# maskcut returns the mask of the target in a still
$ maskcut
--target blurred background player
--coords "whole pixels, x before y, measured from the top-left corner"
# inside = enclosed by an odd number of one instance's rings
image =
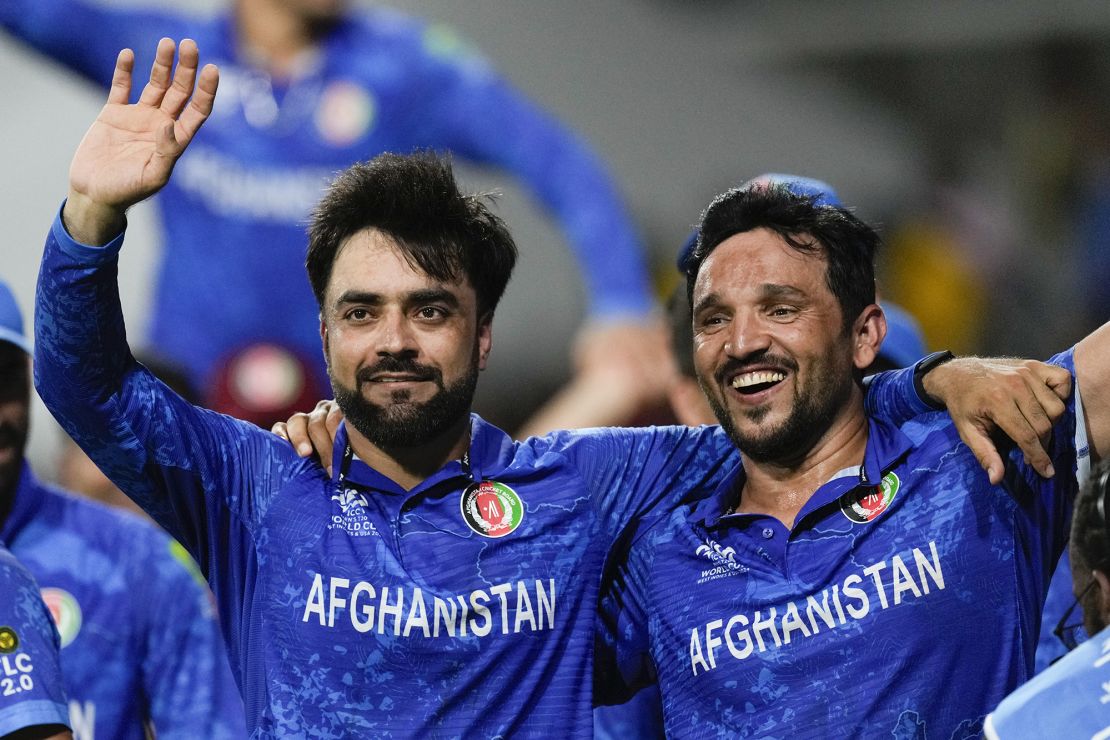
[[[31,575],[0,542],[0,737],[24,740],[58,739],[70,738],[68,715],[59,662],[57,633],[39,594],[39,589]],[[7,406],[9,399],[0,397],[0,407]],[[11,447],[6,445],[3,456],[11,456]],[[6,475],[11,471],[2,469],[0,476]]]
[[[1072,652],[1006,698],[985,721],[985,736],[994,740],[1012,740],[1054,737],[1104,738],[1110,736],[1110,628],[1110,525],[1110,460],[1103,460],[1094,469],[1075,500],[1070,542],[1074,596],[1070,606],[1056,626],[1055,633]],[[1094,637],[1077,647],[1073,633],[1082,626]]]
[[[105,89],[110,82],[114,55],[124,46],[137,50],[136,69],[148,69],[159,37],[193,38],[222,72],[220,99],[206,127],[159,198],[165,245],[150,321],[149,346],[186,369],[196,386],[207,389],[221,360],[257,341],[282,345],[308,363],[326,388],[314,300],[302,276],[307,216],[334,171],[383,151],[407,153],[418,147],[450,151],[465,160],[502,169],[516,176],[560,225],[584,272],[593,333],[627,334],[627,319],[639,326],[652,304],[637,234],[603,165],[578,137],[528,100],[448,31],[380,7],[351,13],[345,0],[235,0],[225,12],[206,19],[167,11],[114,7],[76,0],[7,0],[0,4],[0,26]]]
[[[162,738],[236,738],[245,736],[242,703],[230,673],[211,599],[197,568],[182,547],[149,523],[39,483],[22,457],[29,429],[31,343],[24,334],[22,317],[8,286],[0,281],[0,529],[0,538],[34,575],[59,631],[70,722],[76,738],[143,738],[148,725]]]

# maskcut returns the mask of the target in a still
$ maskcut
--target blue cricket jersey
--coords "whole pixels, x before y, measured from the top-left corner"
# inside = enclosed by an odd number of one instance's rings
[[[242,703],[230,671],[211,596],[193,562],[183,548],[152,525],[134,516],[40,484],[25,463],[16,488],[13,508],[0,529],[0,536],[34,575],[61,635],[61,658],[74,740],[143,739],[145,723],[153,726],[159,738],[242,738],[245,734]]]
[[[32,576],[0,541],[0,737],[18,730],[39,725],[69,725],[58,654],[58,637]]]
[[[1110,627],[1077,648],[1045,672],[1038,675],[1009,696],[986,718],[985,735],[990,740],[1042,740],[1046,738],[1088,738],[1102,740],[1110,737]]]
[[[383,152],[407,153],[417,148],[448,150],[463,159],[500,168],[515,175],[558,221],[582,268],[593,317],[644,315],[653,304],[638,237],[613,182],[582,140],[522,95],[447,30],[380,8],[361,10],[339,22],[291,82],[272,79],[243,55],[230,11],[208,19],[68,0],[4,0],[0,5],[0,25],[38,49],[108,89],[117,52],[126,45],[136,52],[135,70],[149,70],[159,37],[196,39],[204,61],[218,64],[221,71],[220,88],[212,114],[177,166],[173,178],[157,198],[166,241],[151,315],[149,345],[187,369],[204,386],[223,356],[251,342],[270,341],[291,346],[317,368],[320,382],[328,382],[321,357],[317,306],[305,277],[306,223],[334,172]]]
[[[718,427],[621,429],[562,432],[520,443],[473,416],[469,451],[408,492],[346,453],[345,431],[338,435],[333,478],[315,461],[298,458],[290,445],[255,426],[188,405],[134,361],[127,348],[115,281],[115,260],[123,235],[101,249],[75,244],[57,218],[47,242],[36,298],[35,374],[38,391],[59,422],[101,468],[196,556],[216,595],[232,663],[245,698],[248,725],[256,737],[309,734],[322,739],[361,736],[590,737],[593,654],[599,592],[628,529],[646,510],[714,485],[736,462],[735,447]],[[881,409],[915,409],[912,383],[891,383],[868,394]]]
[[[1089,456],[1077,387],[1055,432],[1051,452],[1058,477],[1046,482],[1011,452],[1004,484],[993,488],[945,414],[926,415],[896,427],[871,417],[863,465],[843,471],[813,493],[790,530],[771,516],[732,513],[744,481],[740,466],[705,500],[684,504],[641,526],[616,589],[603,601],[613,660],[601,660],[600,696],[658,677],[668,737],[828,737],[963,738],[981,734],[984,715],[1033,674],[1033,656],[1047,584],[1066,539],[1078,468]],[[1070,350],[1053,359],[1075,374]]]

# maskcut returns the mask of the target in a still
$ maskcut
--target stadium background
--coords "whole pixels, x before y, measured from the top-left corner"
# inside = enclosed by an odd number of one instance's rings
[[[661,290],[674,278],[672,256],[712,195],[762,171],[793,172],[826,179],[867,219],[879,222],[890,243],[880,262],[884,294],[916,311],[934,348],[1041,356],[1070,343],[1107,317],[1110,238],[1110,4],[1101,1],[1053,3],[1012,1],[906,3],[865,0],[763,4],[717,0],[410,0],[392,6],[451,27],[482,51],[506,76],[586,136],[611,167],[641,228]],[[0,267],[29,317],[42,239],[65,190],[68,158],[105,95],[0,35],[0,220]],[[521,265],[498,314],[492,367],[480,385],[478,411],[510,428],[566,377],[568,343],[582,317],[582,288],[572,258],[555,230],[512,182],[493,173],[463,168],[466,184],[502,190],[501,208],[522,247]],[[153,269],[161,246],[148,207],[136,208],[121,265],[121,291],[132,337],[142,337]],[[58,434],[42,407],[36,409],[30,456],[46,478]],[[219,0],[148,0],[141,4],[204,11],[220,7]]]

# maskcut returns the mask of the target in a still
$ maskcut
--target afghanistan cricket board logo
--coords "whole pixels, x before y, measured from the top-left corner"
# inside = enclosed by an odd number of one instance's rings
[[[873,521],[889,507],[900,487],[900,480],[894,472],[888,472],[883,478],[879,485],[872,488],[864,489],[862,497],[858,489],[849,492],[842,496],[840,501],[841,509],[845,516],[854,523],[861,524]]]
[[[523,519],[524,509],[521,499],[511,488],[501,483],[492,481],[483,481],[469,486],[464,490],[461,499],[461,510],[465,523],[477,534],[491,538],[504,537],[517,529]]]

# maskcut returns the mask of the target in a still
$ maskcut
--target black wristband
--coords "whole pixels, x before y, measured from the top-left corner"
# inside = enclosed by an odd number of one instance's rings
[[[923,382],[925,375],[935,368],[955,358],[954,354],[948,350],[942,350],[925,356],[915,364],[913,372],[913,382],[915,390],[923,403],[936,410],[945,410],[945,405],[926,392]]]

